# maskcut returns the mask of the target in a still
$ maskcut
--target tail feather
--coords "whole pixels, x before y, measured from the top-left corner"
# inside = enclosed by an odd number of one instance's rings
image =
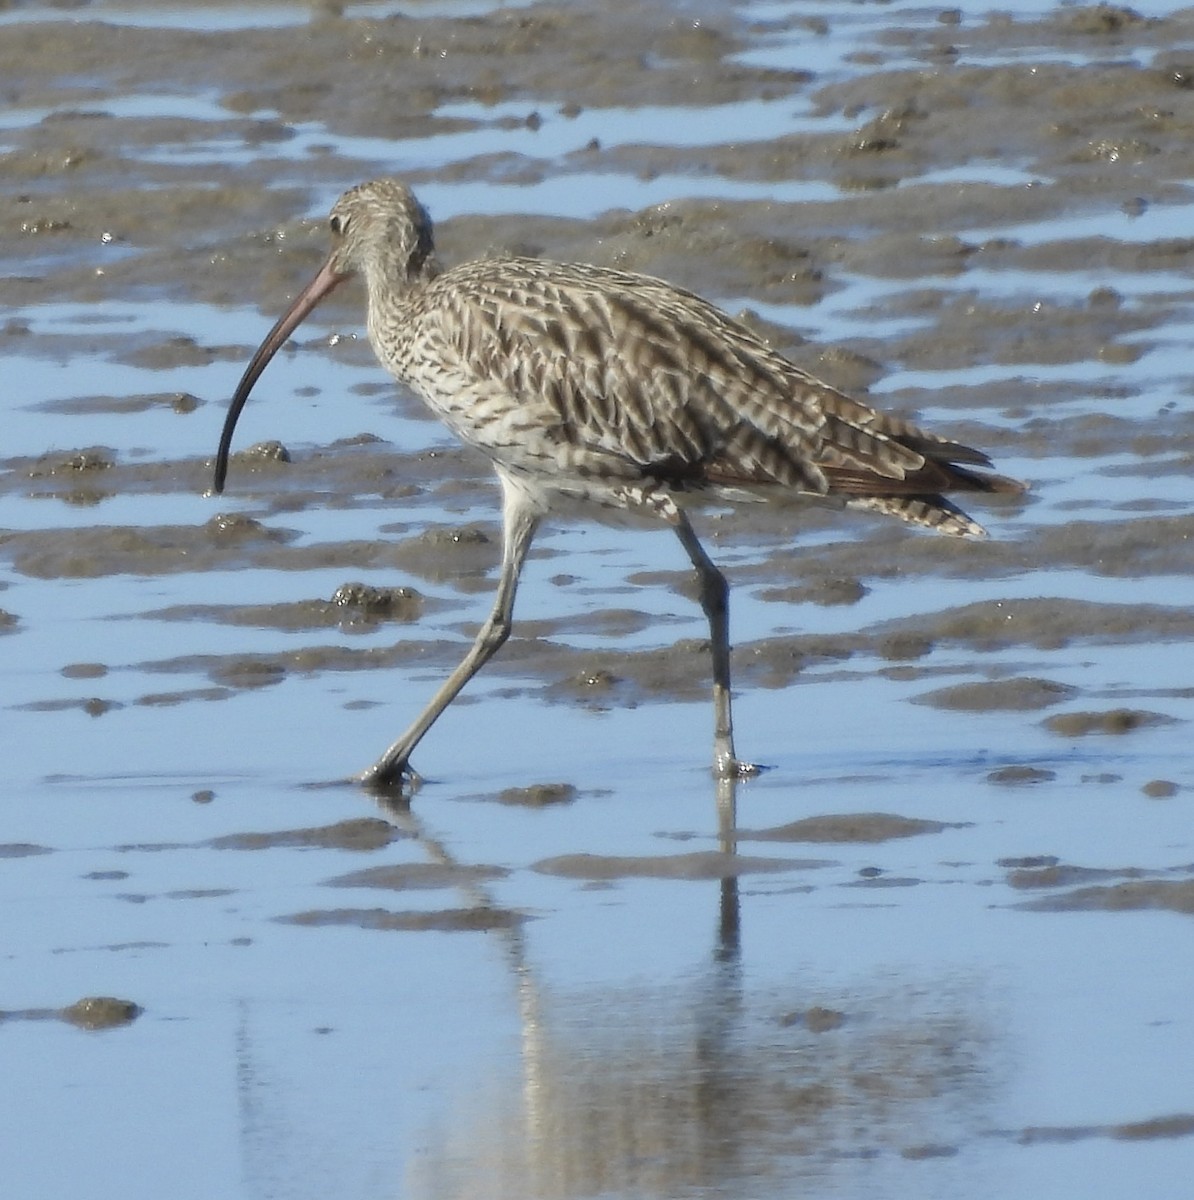
[[[826,465],[822,467],[831,493],[839,493],[853,497],[914,496],[957,491],[979,493],[1019,494],[1026,490],[1021,482],[999,474],[974,471],[947,459],[926,458],[920,467],[897,478],[866,469]]]
[[[986,529],[950,501],[939,495],[923,496],[879,496],[853,497],[846,502],[848,507],[897,517],[907,523],[928,529],[943,535],[976,538],[987,537]]]
[[[945,535],[983,538],[987,531],[941,492],[1018,495],[1026,490],[1023,482],[997,473],[971,470],[971,466],[990,466],[990,460],[982,453],[959,443],[931,441],[907,434],[900,442],[924,455],[924,466],[899,481],[863,472],[827,472],[831,490],[846,494],[848,507],[882,513]]]

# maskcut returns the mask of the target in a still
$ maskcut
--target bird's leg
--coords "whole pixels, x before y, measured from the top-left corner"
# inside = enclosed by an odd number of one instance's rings
[[[507,640],[511,629],[513,607],[520,573],[540,520],[518,493],[503,480],[504,498],[503,554],[499,582],[493,608],[467,654],[408,730],[388,748],[374,764],[358,776],[359,781],[370,787],[385,789],[401,787],[404,782],[417,782],[418,777],[409,765],[409,757],[423,736],[467,683]]]
[[[709,622],[711,645],[715,721],[713,774],[721,778],[754,776],[760,770],[757,766],[739,761],[734,753],[731,705],[730,658],[728,626],[728,585],[723,575],[704,551],[685,514],[680,512],[674,528],[697,573],[700,587],[700,604]]]

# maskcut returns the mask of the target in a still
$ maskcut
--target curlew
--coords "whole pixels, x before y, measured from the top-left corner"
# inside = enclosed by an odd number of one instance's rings
[[[942,534],[975,537],[985,531],[943,495],[948,492],[1019,493],[1022,484],[991,472],[986,454],[859,403],[791,363],[744,326],[696,295],[651,277],[608,268],[519,258],[482,259],[442,270],[436,256],[431,220],[408,186],[387,178],[354,187],[339,199],[330,212],[331,254],[254,353],[230,403],[215,462],[214,491],[223,491],[234,425],[258,377],[298,325],[331,290],[354,274],[365,280],[368,336],[381,365],[422,400],[461,440],[489,456],[501,486],[503,509],[503,553],[493,609],[466,655],[413,723],[358,780],[384,790],[419,782],[409,758],[439,715],[508,638],[520,572],[539,524],[546,519],[576,515],[660,522],[673,529],[694,567],[710,632],[714,710],[713,772],[722,779],[752,775],[758,768],[737,759],[733,740],[727,582],[699,542],[688,513],[703,505],[803,497],[884,513]]]

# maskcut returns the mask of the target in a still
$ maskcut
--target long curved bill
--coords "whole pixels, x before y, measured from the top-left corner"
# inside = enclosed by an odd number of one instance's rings
[[[305,286],[267,335],[251,359],[233,395],[224,423],[215,462],[213,489],[217,494],[223,491],[226,476],[232,436],[239,416],[256,382],[274,355],[303,320],[347,275],[334,269],[333,260],[330,255],[314,278]]]

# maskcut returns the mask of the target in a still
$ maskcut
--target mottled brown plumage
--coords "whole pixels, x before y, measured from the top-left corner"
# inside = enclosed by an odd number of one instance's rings
[[[985,454],[872,409],[818,380],[769,348],[753,332],[698,296],[653,278],[606,268],[519,258],[480,260],[440,271],[429,217],[408,188],[394,180],[381,180],[355,187],[338,200],[329,218],[334,244],[327,262],[267,337],[245,371],[226,419],[216,463],[215,489],[222,490],[233,428],[250,390],[272,355],[325,294],[355,272],[367,283],[369,336],[382,365],[426,402],[460,438],[491,457],[503,489],[505,534],[502,570],[495,607],[472,649],[412,727],[360,778],[377,786],[395,786],[412,777],[408,756],[438,715],[508,636],[518,575],[537,526],[544,517],[589,513],[607,518],[660,520],[674,528],[697,570],[712,637],[715,707],[714,770],[723,777],[754,773],[733,754],[725,580],[703,552],[687,518],[689,508],[714,503],[800,497],[886,513],[945,534],[978,537],[983,529],[945,497],[946,492],[1019,492],[1021,484],[990,472]]]

